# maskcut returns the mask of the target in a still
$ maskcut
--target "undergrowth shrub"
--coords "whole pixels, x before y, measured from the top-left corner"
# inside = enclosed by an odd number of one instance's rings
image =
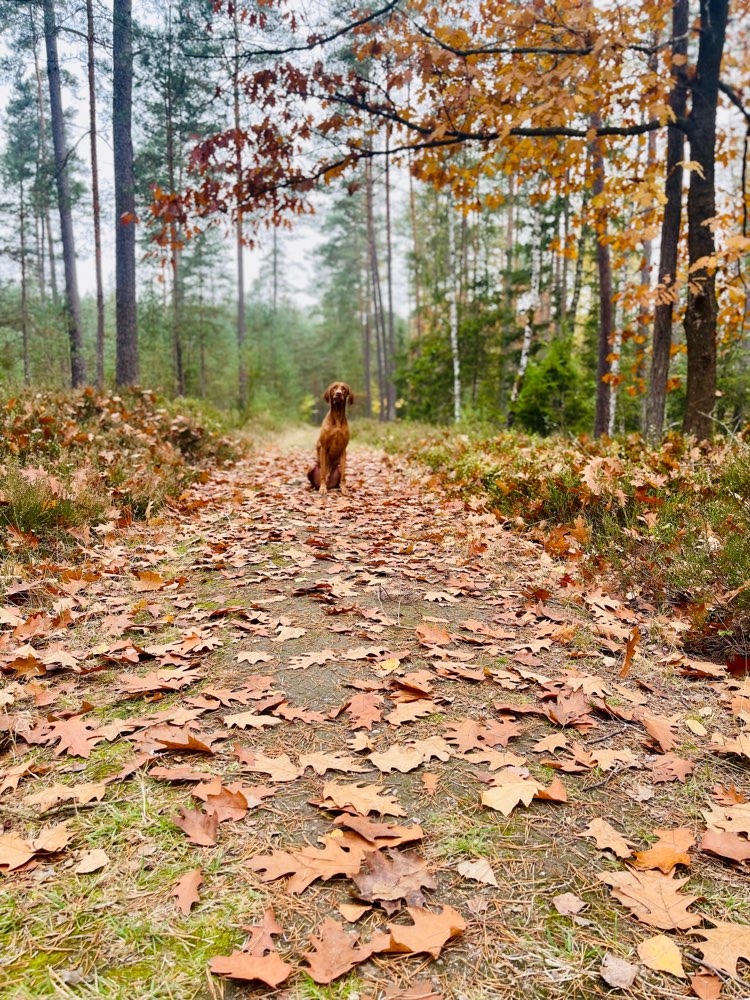
[[[218,417],[200,404],[183,400],[165,404],[150,392],[134,388],[115,394],[99,393],[90,388],[74,393],[23,393],[0,406],[0,524],[34,543],[59,537],[60,532],[108,520],[129,521],[147,516],[177,495],[207,466],[229,461],[238,454],[238,444],[227,435]]]

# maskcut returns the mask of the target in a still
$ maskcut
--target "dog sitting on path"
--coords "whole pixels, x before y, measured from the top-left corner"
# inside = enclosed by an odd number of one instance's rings
[[[347,415],[347,405],[354,404],[354,396],[349,386],[342,382],[334,382],[328,387],[322,399],[329,404],[329,411],[323,422],[316,447],[317,461],[308,471],[308,479],[313,489],[318,489],[321,494],[325,495],[329,489],[339,488],[342,493],[346,493],[346,449],[350,439]]]

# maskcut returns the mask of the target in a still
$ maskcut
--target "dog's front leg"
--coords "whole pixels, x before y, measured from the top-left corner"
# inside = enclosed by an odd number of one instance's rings
[[[320,471],[320,482],[319,493],[322,495],[326,495],[328,491],[327,489],[328,471],[328,458],[325,447],[318,447],[318,459]]]
[[[339,461],[340,475],[340,485],[339,487],[340,493],[346,495],[348,491],[346,484],[346,451],[341,456]]]

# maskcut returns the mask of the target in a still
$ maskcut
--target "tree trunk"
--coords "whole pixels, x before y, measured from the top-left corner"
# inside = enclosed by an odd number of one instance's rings
[[[133,165],[132,117],[133,52],[132,41],[132,0],[113,0],[113,119],[112,128],[114,163],[115,209],[116,345],[116,385],[121,386],[136,383],[139,377],[136,296],[136,262],[135,258],[136,230],[135,189]]]
[[[172,220],[170,228],[171,308],[171,325],[174,389],[177,396],[183,396],[185,392],[185,379],[181,330],[181,289],[179,233],[178,225]],[[176,194],[175,150],[172,63],[173,48],[172,25],[172,7],[170,1],[167,12],[168,26],[167,51],[167,75],[165,101],[167,174],[170,194]]]
[[[27,275],[25,231],[26,227],[26,213],[25,196],[23,180],[20,181],[19,218],[21,285],[21,316],[24,384],[30,385],[29,334],[29,325],[27,291]]]
[[[659,441],[663,431],[671,350],[674,298],[682,209],[683,168],[685,137],[681,128],[670,126],[667,133],[665,200],[661,234],[657,300],[654,311],[652,362],[645,411],[645,436],[652,442]],[[672,55],[681,64],[687,55],[689,26],[689,0],[675,0],[672,18]],[[685,119],[687,92],[684,65],[673,65],[674,81],[669,101],[671,109],[676,119]]]
[[[524,381],[525,373],[528,366],[533,338],[533,327],[536,313],[540,306],[541,290],[541,254],[542,224],[541,211],[537,210],[534,219],[531,253],[531,278],[529,291],[523,295],[524,303],[520,298],[518,305],[523,307],[525,318],[524,333],[518,369],[512,387],[507,422],[508,428],[512,427],[515,417],[513,407],[517,400]]]
[[[37,97],[37,111],[39,132],[38,141],[38,162],[41,176],[45,183],[45,187],[42,193],[42,207],[40,213],[42,222],[40,268],[40,279],[43,287],[45,282],[44,267],[44,256],[48,251],[50,270],[50,285],[53,303],[56,308],[59,302],[50,209],[46,186],[46,169],[48,164],[46,132],[46,120],[43,83],[38,54],[36,25],[34,7],[30,6],[29,11]],[[41,294],[43,301],[46,297],[46,290],[42,287]]]
[[[610,373],[611,377],[610,384],[610,405],[609,420],[607,432],[610,437],[614,437],[619,387],[619,379],[621,368],[622,334],[622,304],[617,301],[617,291],[615,290],[613,297],[613,328],[611,352]]]
[[[421,286],[419,268],[421,251],[418,233],[414,180],[410,162],[409,171],[409,198],[412,244],[412,250],[414,261],[414,301],[415,327],[418,353],[421,348],[421,344],[423,333],[423,327],[421,309]]]
[[[96,335],[96,385],[101,391],[104,383],[104,348],[105,324],[101,240],[99,182],[98,173],[96,100],[95,81],[95,64],[93,0],[86,0],[87,26],[87,45],[89,104],[89,124],[91,159],[92,201],[95,262],[97,330]]]
[[[44,0],[44,20],[50,99],[51,121],[54,149],[58,201],[62,241],[66,289],[66,317],[70,347],[71,382],[74,389],[86,383],[86,374],[81,323],[80,304],[77,282],[75,245],[72,218],[68,160],[69,152],[66,145],[59,64],[58,60],[54,0]]]
[[[373,317],[375,336],[378,374],[379,406],[378,418],[381,422],[387,418],[387,387],[385,319],[383,313],[383,302],[379,271],[373,202],[374,198],[371,160],[366,163],[367,236],[368,252],[373,308]]]
[[[390,127],[386,125],[385,146],[385,196],[386,228],[386,268],[388,313],[387,320],[387,345],[386,349],[387,367],[387,409],[388,421],[396,420],[396,406],[395,374],[396,352],[395,324],[393,301],[392,235],[391,210],[390,159],[389,153],[390,145]]]
[[[691,170],[687,207],[689,264],[691,268],[685,323],[687,350],[687,387],[683,431],[705,439],[711,434],[716,389],[717,333],[717,307],[714,272],[697,262],[710,258],[715,252],[714,236],[709,223],[715,216],[715,168],[716,122],[719,78],[727,25],[729,0],[700,0],[701,26],[696,72],[690,83],[692,98],[687,127],[691,158],[700,168]]]
[[[513,289],[512,274],[514,266],[514,250],[515,246],[514,223],[514,213],[515,191],[514,177],[512,173],[508,178],[508,185],[505,240],[505,264],[504,299],[506,308],[510,314],[512,307],[512,301]]]
[[[239,8],[235,4],[233,17],[234,35],[234,52],[232,78],[234,120],[236,151],[236,180],[238,195],[236,227],[237,304],[237,320],[236,337],[238,356],[238,407],[242,413],[247,409],[249,398],[249,383],[246,353],[246,324],[244,258],[244,241],[242,207],[239,201],[239,193],[241,189],[242,167],[240,98],[240,63],[241,57],[239,31]]]
[[[609,433],[611,386],[610,357],[613,328],[612,309],[612,278],[610,252],[607,240],[607,217],[605,207],[596,208],[596,252],[599,283],[599,317],[598,354],[594,436],[599,437]],[[601,139],[597,137],[591,142],[591,151],[593,175],[592,191],[600,207],[604,193],[605,169]],[[591,124],[594,129],[600,126],[599,115],[593,115]]]
[[[458,335],[458,317],[457,270],[455,256],[455,212],[452,198],[449,194],[447,213],[448,217],[448,261],[447,288],[449,307],[449,330],[453,377],[453,417],[455,424],[461,421],[461,377]]]

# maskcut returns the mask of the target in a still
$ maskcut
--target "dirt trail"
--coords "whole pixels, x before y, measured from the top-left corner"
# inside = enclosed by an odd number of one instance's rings
[[[37,588],[11,595],[0,641],[11,739],[0,769],[7,832],[31,845],[27,862],[12,866],[0,900],[0,944],[6,957],[2,996],[173,997],[273,995],[265,985],[236,985],[207,971],[211,960],[243,946],[269,906],[284,933],[274,944],[294,970],[276,995],[291,997],[427,998],[598,997],[608,992],[599,970],[607,955],[640,966],[626,997],[694,996],[688,980],[647,969],[636,946],[663,931],[678,945],[689,973],[715,973],[699,965],[701,938],[684,933],[694,919],[747,923],[750,913],[742,865],[689,846],[675,871],[692,877],[670,906],[688,912],[683,930],[655,921],[613,895],[612,879],[632,875],[633,850],[646,851],[658,830],[684,829],[699,845],[708,825],[703,810],[740,812],[737,840],[746,845],[741,796],[749,787],[741,754],[719,754],[709,738],[718,730],[735,739],[744,681],[681,675],[685,666],[671,648],[672,626],[595,588],[575,585],[568,566],[514,535],[490,513],[468,507],[378,451],[356,447],[350,456],[350,495],[321,498],[304,488],[311,443],[294,436],[191,489],[176,513],[92,541],[77,575],[50,565]],[[366,944],[410,921],[404,903],[423,916],[453,908],[466,926],[434,954],[396,955],[384,947],[331,986],[314,984],[305,973],[309,939],[332,916]],[[387,864],[375,890],[365,891],[361,878],[373,861],[301,885],[302,847],[365,851],[364,841],[346,825],[363,791],[354,785],[379,786],[370,820],[422,830],[389,854],[384,839],[371,841]],[[105,783],[99,800],[37,802],[33,796],[57,784]],[[191,912],[181,915],[172,894],[178,880],[197,868],[204,879]],[[90,727],[81,745],[57,745],[61,723],[83,707]],[[41,829],[67,821],[66,842],[52,851],[32,847]],[[748,985],[718,970],[725,997],[748,996]],[[92,874],[75,870],[91,850],[104,850],[107,861]],[[354,924],[337,908],[355,901],[368,907]],[[567,892],[579,898],[570,914],[556,898]],[[628,677],[621,677],[628,641],[635,652]],[[28,624],[39,610],[48,613],[46,631]],[[400,884],[391,864],[412,866]]]

